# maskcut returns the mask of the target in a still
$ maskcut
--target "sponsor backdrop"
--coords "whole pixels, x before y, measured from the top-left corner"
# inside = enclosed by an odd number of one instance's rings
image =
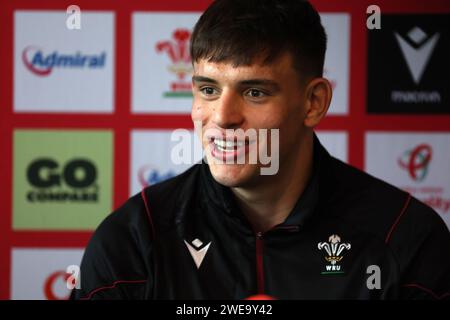
[[[188,43],[194,24],[209,2],[205,0],[125,1],[40,1],[17,0],[0,2],[0,148],[0,175],[2,179],[0,210],[0,299],[66,299],[69,291],[66,286],[67,266],[79,264],[85,246],[93,231],[105,216],[142,188],[178,174],[200,159],[202,149],[195,139],[189,113],[192,99],[190,79],[192,71]],[[408,191],[431,206],[450,224],[450,142],[449,57],[450,7],[447,0],[381,1],[356,0],[342,1],[312,0],[321,14],[329,39],[324,74],[332,83],[334,94],[330,113],[318,129],[319,138],[331,153],[336,157]],[[369,30],[366,26],[367,6],[377,4],[381,10],[381,29]],[[74,3],[81,8],[81,29],[67,28],[67,7]],[[183,154],[184,161],[172,163],[171,156],[181,138],[192,141],[192,148]]]

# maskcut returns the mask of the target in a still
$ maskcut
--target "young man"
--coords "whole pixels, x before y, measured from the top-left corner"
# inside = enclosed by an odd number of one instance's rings
[[[207,161],[170,180],[149,187],[130,199],[99,226],[86,250],[81,269],[81,289],[73,292],[72,299],[242,299],[257,294],[265,294],[277,299],[421,299],[449,297],[450,275],[450,237],[447,227],[435,212],[406,193],[345,164],[330,156],[314,135],[313,129],[326,114],[332,95],[330,84],[322,75],[326,43],[326,36],[318,14],[308,2],[297,0],[216,0],[199,19],[191,38],[191,53],[194,69],[192,119],[201,125],[200,135]],[[271,157],[278,160],[276,174],[261,174],[268,164],[249,161],[251,152],[264,147],[272,151]],[[238,134],[239,130],[278,131],[279,135],[258,135],[252,138]],[[244,163],[235,160],[244,157]]]

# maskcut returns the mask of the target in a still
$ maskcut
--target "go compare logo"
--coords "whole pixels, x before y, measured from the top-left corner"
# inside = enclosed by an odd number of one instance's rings
[[[73,159],[66,163],[64,167],[60,168],[58,162],[50,158],[39,158],[32,162],[27,170],[27,178],[29,182],[36,190],[32,190],[28,192],[27,197],[28,201],[32,202],[41,201],[91,201],[95,202],[98,201],[98,185],[96,184],[97,174],[97,169],[95,165],[92,161],[85,159]],[[63,190],[58,190],[64,183],[71,189],[67,191]],[[53,191],[53,186],[58,189]]]
[[[113,157],[112,142],[112,133],[108,131],[88,131],[76,130],[72,131],[50,130],[15,130],[14,135],[14,148],[13,225],[14,229],[50,229],[91,230],[95,228],[112,209],[112,161]]]

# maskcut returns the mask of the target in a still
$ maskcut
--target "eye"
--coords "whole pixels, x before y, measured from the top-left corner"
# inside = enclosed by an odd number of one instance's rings
[[[200,89],[200,93],[201,91],[204,95],[208,96],[212,95],[216,93],[216,90],[212,87],[203,87],[201,88]]]
[[[261,98],[267,96],[267,94],[262,91],[258,89],[249,89],[248,91],[247,89],[246,95],[252,98]]]

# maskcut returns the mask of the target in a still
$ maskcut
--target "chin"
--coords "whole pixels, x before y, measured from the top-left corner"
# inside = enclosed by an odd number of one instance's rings
[[[227,187],[245,187],[248,183],[254,179],[255,173],[259,172],[257,166],[256,168],[250,165],[222,164],[210,164],[209,167],[212,175],[215,180],[219,183]]]

